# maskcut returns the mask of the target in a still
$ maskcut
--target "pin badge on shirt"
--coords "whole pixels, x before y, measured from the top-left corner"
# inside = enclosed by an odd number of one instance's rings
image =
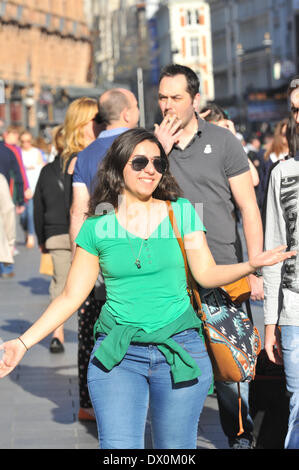
[[[206,154],[208,154],[212,153],[212,148],[210,144],[207,144],[204,150],[205,155]]]

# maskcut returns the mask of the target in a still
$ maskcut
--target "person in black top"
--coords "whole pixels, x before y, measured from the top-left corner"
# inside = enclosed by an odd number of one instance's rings
[[[55,298],[62,292],[71,263],[71,252],[68,232],[69,228],[68,217],[65,202],[65,198],[64,177],[62,169],[62,161],[60,155],[64,147],[63,125],[55,128],[54,143],[58,153],[54,161],[48,164],[42,168],[36,187],[33,200],[34,206],[34,222],[35,230],[39,245],[42,253],[50,252],[53,263],[53,274],[49,290],[51,301]],[[64,352],[64,330],[63,325],[54,330],[50,347],[50,351],[54,353]]]
[[[36,188],[34,197],[35,229],[41,249],[48,249],[52,257],[54,268],[54,274],[50,292],[51,298],[56,298],[64,288],[71,262],[71,254],[69,232],[69,212],[72,199],[72,181],[74,168],[78,153],[95,140],[102,127],[97,118],[98,104],[94,98],[82,97],[73,101],[68,107],[62,128],[55,138],[59,156],[52,163],[47,165],[43,168]],[[78,367],[80,406],[78,418],[84,420],[95,420],[87,386],[87,372],[89,355],[93,347],[93,326],[99,311],[99,304],[92,292],[82,305],[78,311]],[[53,332],[53,336],[50,348],[50,352],[62,352],[64,339],[63,325]]]
[[[19,214],[24,205],[24,187],[23,180],[18,163],[14,154],[5,144],[5,142],[0,142],[0,171],[5,177],[10,187],[13,181],[14,189],[13,200],[18,209],[17,211]]]

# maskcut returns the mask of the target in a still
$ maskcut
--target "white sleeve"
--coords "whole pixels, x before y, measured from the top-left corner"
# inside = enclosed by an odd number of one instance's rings
[[[287,245],[286,236],[286,226],[280,200],[281,173],[278,165],[271,173],[267,197],[266,219],[265,236],[265,250],[269,250],[281,245]],[[279,318],[281,307],[281,293],[282,277],[283,263],[279,263],[273,266],[267,266],[263,268],[264,294],[264,324],[277,324]]]

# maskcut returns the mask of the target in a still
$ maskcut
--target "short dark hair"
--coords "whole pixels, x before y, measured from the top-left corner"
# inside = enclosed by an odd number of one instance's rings
[[[187,83],[187,91],[190,95],[192,99],[194,98],[199,91],[200,83],[198,77],[194,71],[190,68],[182,65],[176,64],[170,64],[163,68],[161,72],[159,80],[159,84],[164,77],[173,77],[177,75],[184,75],[186,79]]]
[[[98,106],[98,112],[95,117],[96,122],[101,124],[110,125],[113,121],[117,121],[120,117],[120,115],[124,108],[130,108],[131,105],[126,95],[121,91],[117,89],[112,89],[107,92],[104,92],[105,96],[102,101],[99,101]]]
[[[108,204],[116,209],[119,201],[118,199],[124,189],[123,171],[136,146],[144,141],[149,141],[154,143],[159,147],[161,158],[167,159],[167,169],[153,194],[155,198],[163,200],[176,200],[182,193],[176,181],[169,171],[168,160],[162,145],[153,133],[141,128],[134,128],[123,133],[114,140],[99,168],[96,179],[96,186],[91,196],[89,205],[88,216],[101,215],[97,213],[97,206]]]

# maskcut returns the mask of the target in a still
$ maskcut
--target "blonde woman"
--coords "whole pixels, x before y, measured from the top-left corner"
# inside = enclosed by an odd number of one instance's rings
[[[61,153],[64,147],[64,138],[63,125],[56,127],[53,132],[53,143],[57,153],[54,161],[46,165],[41,171],[36,187],[33,200],[34,227],[41,253],[50,253],[53,264],[53,274],[49,289],[50,299],[53,300],[62,292],[71,263],[71,255],[69,243],[68,227],[69,227],[67,214],[64,205],[64,187],[62,167]],[[50,346],[50,352],[55,353],[60,353],[64,351],[64,330],[63,325],[53,331],[52,340]]]
[[[61,154],[63,171],[65,175],[65,184],[66,206],[68,213],[70,208],[72,196],[72,178],[78,153],[94,141],[99,133],[101,128],[95,119],[95,117],[98,111],[98,105],[96,100],[88,97],[83,97],[73,101],[69,106],[67,111],[63,125],[64,131],[64,148]]]
[[[64,287],[71,262],[71,254],[69,236],[69,206],[71,198],[71,180],[76,154],[96,138],[97,126],[93,121],[98,109],[96,100],[84,97],[73,101],[68,108],[63,124],[54,129],[53,136],[53,142],[57,152],[55,160],[44,167],[41,172],[36,188],[34,199],[34,223],[39,245],[42,252],[50,252],[53,263],[54,271],[49,290],[51,301],[60,295]],[[64,330],[63,325],[54,330],[50,347],[50,353],[60,353],[64,351]]]
[[[64,175],[65,206],[69,225],[69,213],[72,201],[72,185],[73,175],[78,153],[95,140],[99,133],[102,127],[95,118],[98,112],[98,105],[96,100],[88,97],[82,97],[72,102],[68,108],[63,125],[64,141],[64,147],[61,153],[62,167]],[[98,306],[92,292],[78,310],[78,365],[79,387],[79,397],[80,407],[78,417],[81,420],[95,420],[92,405],[89,396],[87,384],[87,370],[90,353],[94,345],[93,334],[93,325],[98,314]],[[69,237],[67,241],[69,247]]]

